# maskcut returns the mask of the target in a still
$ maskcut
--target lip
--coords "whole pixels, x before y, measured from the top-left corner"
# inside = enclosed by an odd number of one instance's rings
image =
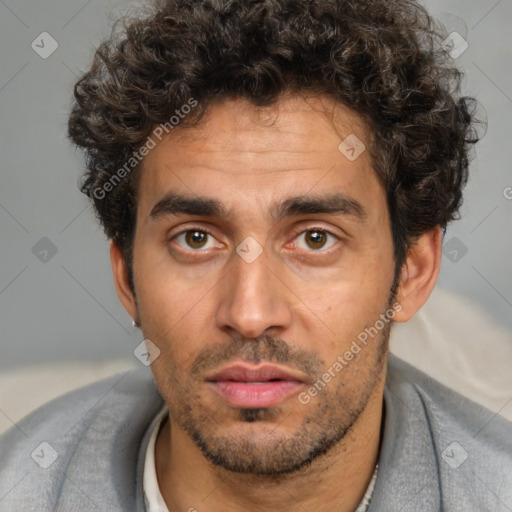
[[[306,380],[303,374],[271,364],[265,363],[254,365],[243,362],[238,362],[222,369],[206,380],[218,394],[232,406],[240,408],[265,408],[277,405],[303,386]]]

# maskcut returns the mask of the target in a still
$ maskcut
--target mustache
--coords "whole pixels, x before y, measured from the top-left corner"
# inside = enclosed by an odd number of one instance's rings
[[[241,338],[233,338],[222,344],[203,350],[196,358],[190,368],[190,374],[195,377],[199,377],[205,373],[233,360],[239,360],[256,364],[262,361],[271,362],[288,366],[300,370],[315,380],[321,375],[323,361],[314,353],[292,347],[282,339],[266,334],[253,339]]]

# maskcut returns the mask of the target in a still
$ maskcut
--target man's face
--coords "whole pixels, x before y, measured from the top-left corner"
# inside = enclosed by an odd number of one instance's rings
[[[139,188],[133,267],[139,319],[144,336],[156,345],[161,353],[152,365],[154,377],[170,411],[172,437],[186,433],[212,462],[233,471],[262,474],[284,473],[299,469],[337,443],[354,423],[382,384],[389,323],[367,339],[350,361],[343,357],[365,329],[380,327],[379,318],[388,309],[394,273],[393,247],[385,194],[372,167],[368,150],[351,162],[352,152],[337,148],[348,135],[356,135],[363,143],[368,137],[358,117],[339,105],[335,108],[334,125],[329,116],[334,104],[326,98],[304,99],[295,97],[281,100],[277,106],[258,110],[248,102],[231,100],[216,104],[197,127],[173,132],[145,157]],[[319,390],[314,397],[308,391],[316,381]]]

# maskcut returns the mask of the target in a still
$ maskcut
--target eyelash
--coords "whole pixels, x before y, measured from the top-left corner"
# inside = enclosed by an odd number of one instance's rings
[[[317,226],[313,226],[306,229],[300,229],[293,233],[293,240],[297,239],[301,235],[305,233],[312,232],[318,232],[326,235],[333,238],[338,242],[341,240],[340,237],[328,230],[322,227]],[[324,255],[330,253],[332,248],[336,244],[331,244],[328,248],[315,250],[313,249],[308,250],[300,249],[312,255],[316,254],[320,255]],[[326,243],[328,246],[328,239]]]
[[[169,239],[169,243],[178,237],[184,234],[197,231],[198,232],[205,233],[213,238],[215,238],[215,237],[212,232],[208,229],[203,227],[193,227],[193,226],[185,230],[179,232],[175,234]],[[188,250],[189,251],[193,253],[199,253],[205,251],[200,249],[196,250],[192,249],[188,249]],[[185,250],[187,250],[187,249],[183,249],[181,246],[180,249]]]
[[[339,241],[341,238],[325,228],[313,226],[307,229],[302,229],[294,232],[293,237],[294,240],[300,235],[304,233],[313,232],[319,232],[325,234],[334,238]],[[177,233],[170,238],[169,242],[173,240],[179,236],[192,231],[197,231],[208,235],[214,238],[216,237],[213,234],[209,229],[202,227],[192,227]],[[308,252],[315,253],[327,252],[330,249],[321,249],[317,250],[306,251]],[[190,248],[189,251],[195,253],[199,253],[203,251],[200,249],[195,250]]]

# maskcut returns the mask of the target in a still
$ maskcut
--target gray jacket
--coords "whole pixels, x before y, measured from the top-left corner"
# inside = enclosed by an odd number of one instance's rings
[[[143,370],[134,370],[98,382],[54,400],[27,416],[0,438],[0,512],[59,511],[145,511],[142,489],[142,471],[152,421],[164,404],[150,373]],[[417,511],[512,512],[512,423],[460,396],[394,356],[390,356],[388,377],[384,396],[386,411],[383,441],[376,484],[369,512]]]

